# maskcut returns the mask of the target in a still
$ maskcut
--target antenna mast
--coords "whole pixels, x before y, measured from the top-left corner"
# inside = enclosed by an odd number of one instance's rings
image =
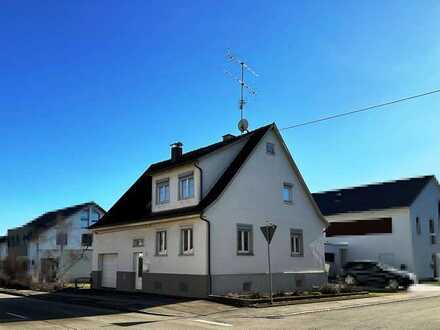
[[[240,120],[238,125],[242,135],[246,131],[248,131],[248,122],[243,116],[244,107],[247,103],[244,98],[244,89],[246,89],[249,94],[255,97],[257,93],[245,82],[244,75],[244,71],[246,70],[256,77],[259,75],[253,70],[243,61],[239,59],[234,55],[227,50],[226,57],[229,62],[234,62],[240,65],[240,78],[235,77],[233,74],[228,71],[224,72],[240,84],[240,97],[239,104],[240,116]]]

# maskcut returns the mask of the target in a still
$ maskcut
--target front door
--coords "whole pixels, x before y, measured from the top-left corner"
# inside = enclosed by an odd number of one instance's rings
[[[135,289],[138,290],[142,290],[142,277],[144,265],[143,257],[143,253],[141,252],[136,252],[138,253],[134,253],[134,262],[135,282]]]

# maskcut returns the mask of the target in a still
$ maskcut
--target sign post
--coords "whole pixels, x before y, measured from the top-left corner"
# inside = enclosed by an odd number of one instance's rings
[[[268,258],[268,271],[270,299],[271,304],[273,304],[273,298],[272,277],[271,269],[270,252],[270,244],[277,227],[277,226],[271,223],[269,223],[265,226],[260,227],[261,230],[267,242]]]

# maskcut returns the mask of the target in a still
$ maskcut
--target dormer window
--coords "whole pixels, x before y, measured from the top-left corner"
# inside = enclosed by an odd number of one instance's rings
[[[194,197],[194,177],[192,172],[179,176],[179,199],[182,200],[189,199]]]
[[[156,182],[156,204],[164,204],[170,202],[170,198],[169,179],[165,179]]]

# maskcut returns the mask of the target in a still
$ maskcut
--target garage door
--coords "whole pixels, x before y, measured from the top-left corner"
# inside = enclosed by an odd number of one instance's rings
[[[102,287],[107,288],[116,288],[116,284],[117,264],[117,254],[106,254],[102,255]]]

